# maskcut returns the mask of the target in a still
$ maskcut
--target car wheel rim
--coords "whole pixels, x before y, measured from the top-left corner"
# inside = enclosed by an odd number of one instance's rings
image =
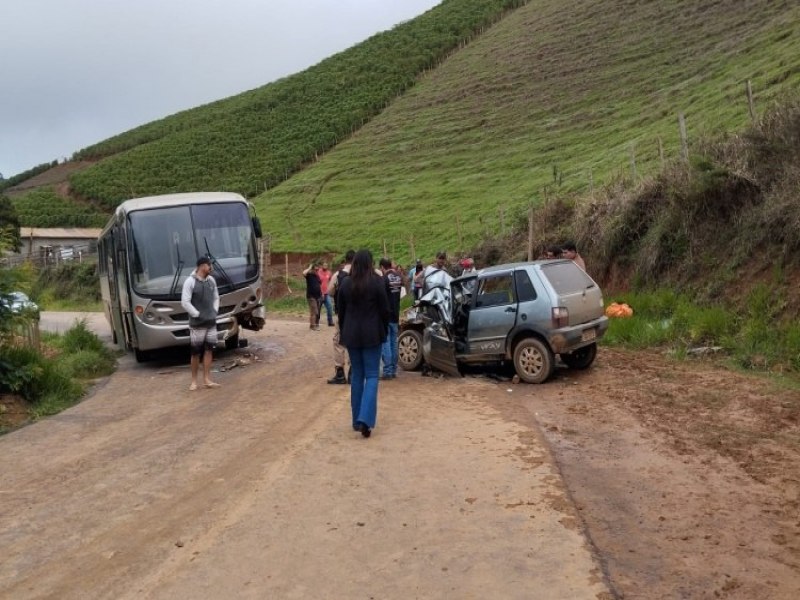
[[[408,336],[401,339],[399,346],[398,353],[401,361],[408,364],[414,361],[419,351],[416,341],[412,336]]]
[[[524,371],[526,373],[533,376],[538,374],[543,369],[544,363],[542,355],[533,348],[525,348],[520,356],[519,365]]]

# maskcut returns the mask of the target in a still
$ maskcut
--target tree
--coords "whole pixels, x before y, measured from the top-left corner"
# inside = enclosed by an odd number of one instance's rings
[[[20,223],[15,208],[8,196],[0,195],[0,252],[4,250],[8,249],[18,252],[21,246],[20,229]]]

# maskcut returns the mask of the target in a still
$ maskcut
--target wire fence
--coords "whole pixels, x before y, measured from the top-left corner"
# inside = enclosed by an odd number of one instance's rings
[[[21,266],[25,264],[31,264],[39,268],[54,267],[64,263],[73,262],[97,261],[98,252],[96,243],[88,243],[80,245],[48,246],[39,248],[38,251],[29,254],[11,255],[0,257],[0,267],[12,268]]]

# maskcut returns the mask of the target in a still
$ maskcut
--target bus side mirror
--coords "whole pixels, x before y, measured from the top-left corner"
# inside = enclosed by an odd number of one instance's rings
[[[255,236],[260,239],[262,236],[262,230],[260,220],[257,216],[252,216],[252,223]]]

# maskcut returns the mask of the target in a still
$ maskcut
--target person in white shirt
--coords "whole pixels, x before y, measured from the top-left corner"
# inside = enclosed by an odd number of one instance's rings
[[[184,281],[181,298],[181,304],[183,308],[189,315],[191,367],[191,384],[188,390],[193,391],[199,386],[197,382],[200,358],[203,355],[203,385],[207,388],[219,387],[218,383],[213,382],[210,377],[211,366],[213,357],[212,352],[217,342],[217,325],[216,321],[219,308],[219,294],[215,280],[210,274],[212,270],[211,260],[204,256],[197,259],[196,268],[188,278]]]

